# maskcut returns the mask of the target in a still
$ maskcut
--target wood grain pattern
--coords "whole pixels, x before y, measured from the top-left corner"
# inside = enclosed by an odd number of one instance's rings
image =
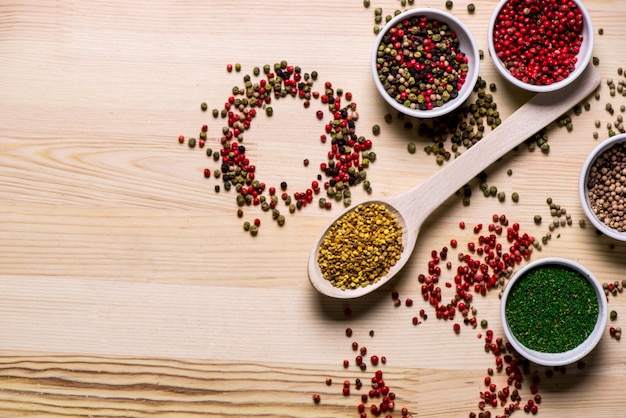
[[[599,100],[589,99],[591,109],[573,117],[574,131],[549,127],[551,154],[529,153],[523,145],[488,169],[489,182],[508,194],[519,192],[520,203],[483,198],[474,182],[471,206],[465,208],[457,196],[450,197],[423,226],[414,254],[403,273],[381,291],[355,301],[338,301],[319,296],[307,280],[306,263],[316,235],[342,208],[326,211],[314,205],[292,214],[281,229],[261,209],[246,209],[246,220],[259,216],[263,223],[257,238],[243,233],[233,193],[214,191],[217,179],[203,179],[202,169],[214,166],[200,150],[177,144],[177,135],[194,136],[206,122],[214,150],[224,121],[199,110],[202,101],[220,109],[234,87],[254,67],[286,60],[353,94],[360,115],[358,130],[368,136],[374,123],[382,127],[381,135],[373,139],[378,159],[367,172],[374,189],[372,196],[355,188],[352,201],[399,195],[441,169],[422,149],[430,140],[397,120],[387,125],[382,118],[389,110],[375,93],[369,68],[374,6],[391,13],[401,5],[395,0],[374,1],[368,10],[359,2],[222,1],[200,2],[151,1],[31,2],[18,0],[0,4],[0,400],[0,417],[194,417],[198,416],[357,417],[358,391],[345,398],[340,392],[343,379],[370,379],[374,369],[343,368],[343,359],[354,360],[353,340],[388,360],[380,367],[396,396],[396,405],[424,417],[464,417],[476,410],[487,367],[493,367],[493,356],[485,353],[478,329],[464,328],[458,336],[449,322],[438,320],[421,297],[417,275],[425,271],[431,250],[447,245],[453,237],[464,243],[476,238],[471,229],[459,230],[458,222],[489,224],[492,213],[504,213],[537,237],[545,233],[551,216],[544,200],[550,196],[572,214],[574,226],[561,228],[536,256],[570,257],[592,270],[602,282],[621,280],[626,247],[577,224],[584,216],[577,197],[578,172],[586,154],[606,136],[605,125],[614,120],[603,108],[609,100],[617,110],[626,98],[611,97],[604,81]],[[256,162],[259,178],[274,186],[287,179],[290,191],[307,187],[327,151],[318,139],[325,125],[314,117],[317,104],[306,110],[293,99],[273,102],[274,117],[260,117],[246,136],[247,154]],[[626,384],[623,342],[612,339],[607,332],[583,369],[569,367],[566,374],[541,381],[541,417],[620,417],[625,406],[618,390]],[[585,0],[595,25],[604,29],[594,48],[602,78],[619,80],[616,69],[626,64],[624,16],[626,4],[617,0]],[[481,66],[481,76],[499,87],[493,95],[504,118],[531,97],[504,83],[486,57]],[[479,47],[487,52],[485,29],[496,0],[475,0],[476,13],[468,15],[465,2],[456,0],[453,10],[476,35]],[[500,336],[498,295],[494,292],[474,300],[480,316]],[[618,311],[618,320],[610,325],[621,326],[626,309],[623,293],[610,298],[609,307]],[[413,307],[392,305],[391,289],[416,301]],[[429,319],[414,327],[412,320],[422,307],[430,313]],[[242,73],[226,73],[225,64],[241,62]],[[443,0],[422,0],[420,6],[443,7]],[[595,119],[601,121],[600,140],[592,139]],[[417,144],[416,155],[405,151],[409,141]],[[546,220],[541,226],[531,222],[536,213]],[[311,401],[314,392],[323,398],[318,406]],[[355,330],[352,339],[345,336],[347,326]]]

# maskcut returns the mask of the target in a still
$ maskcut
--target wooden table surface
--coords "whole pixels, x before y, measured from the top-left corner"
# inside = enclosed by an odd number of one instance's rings
[[[571,214],[574,225],[557,228],[548,243],[530,259],[552,256],[571,258],[590,268],[601,282],[621,281],[626,246],[578,225],[584,215],[577,196],[578,173],[587,154],[607,136],[606,124],[614,121],[626,97],[610,96],[606,80],[620,81],[617,68],[626,64],[626,3],[618,0],[584,0],[598,32],[594,48],[603,79],[599,99],[589,98],[590,109],[572,115],[573,130],[549,127],[550,153],[529,152],[525,144],[488,169],[488,182],[507,194],[506,202],[484,197],[473,179],[471,205],[463,206],[460,196],[451,197],[424,225],[412,259],[399,277],[374,295],[341,302],[320,296],[308,282],[306,262],[316,235],[342,208],[338,202],[328,211],[313,203],[292,214],[280,205],[287,222],[282,228],[257,206],[246,207],[243,219],[236,216],[235,190],[215,192],[221,180],[203,178],[203,168],[219,168],[202,150],[178,144],[177,136],[196,137],[202,124],[208,124],[208,145],[217,150],[224,120],[211,115],[254,68],[282,61],[320,75],[314,89],[322,90],[325,81],[352,94],[359,111],[357,133],[371,139],[378,158],[367,170],[373,197],[390,196],[407,190],[441,168],[423,149],[432,139],[418,132],[419,121],[398,118],[375,92],[369,66],[376,6],[386,15],[405,8],[397,0],[373,0],[367,9],[361,1],[227,1],[197,2],[156,1],[32,2],[18,0],[0,5],[0,417],[174,417],[225,416],[352,417],[377,368],[396,397],[394,417],[404,408],[419,417],[466,417],[477,409],[487,369],[494,366],[494,355],[484,351],[483,328],[462,325],[457,335],[452,322],[436,318],[433,308],[422,299],[418,274],[427,272],[430,253],[457,238],[460,247],[449,256],[456,267],[456,253],[476,238],[471,226],[490,223],[492,214],[504,214],[538,239],[547,233],[551,217],[546,201],[549,196]],[[256,178],[276,187],[285,180],[291,193],[307,187],[329,147],[318,140],[327,122],[314,116],[324,105],[315,99],[307,110],[298,98],[274,100],[272,118],[260,111],[245,137],[246,153],[257,167]],[[619,392],[626,384],[626,347],[608,333],[626,318],[626,295],[610,296],[608,306],[619,314],[583,367],[572,365],[548,379],[546,367],[530,366],[540,379],[540,417],[620,417],[626,404]],[[455,0],[452,12],[471,29],[486,57],[480,62],[480,76],[498,86],[493,96],[504,119],[531,96],[509,85],[497,73],[487,53],[487,24],[497,0],[474,0],[476,11],[469,15],[466,0]],[[486,319],[495,336],[501,336],[498,290],[473,298],[478,320]],[[353,340],[385,362],[362,371],[354,363]],[[242,223],[258,217],[262,223],[256,238],[243,231]],[[523,405],[530,397],[531,373],[520,390]],[[444,269],[441,285],[445,300],[454,293],[443,285],[453,276]],[[361,187],[353,187],[353,203],[369,197]],[[423,0],[415,4],[444,8],[444,0]],[[504,371],[492,378],[501,390],[507,384]],[[421,308],[430,316],[417,325],[411,323]],[[351,395],[341,394],[345,379],[351,381]],[[398,291],[403,306],[394,306],[391,292]],[[228,64],[241,63],[241,72],[225,70]],[[604,108],[608,102],[617,110],[612,117]],[[418,146],[415,155],[406,150],[410,142]],[[371,134],[375,123],[381,126],[380,136]],[[358,391],[353,384],[358,377],[365,385]],[[544,218],[540,226],[532,222],[535,214]],[[200,102],[208,102],[209,112],[200,111]],[[511,202],[512,192],[520,194],[519,203]],[[503,406],[486,409],[503,415]],[[383,118],[388,112],[394,116],[390,125]]]

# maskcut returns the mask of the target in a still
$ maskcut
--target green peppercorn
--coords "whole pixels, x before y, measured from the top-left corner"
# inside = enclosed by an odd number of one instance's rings
[[[475,5],[473,3],[469,3],[471,4],[468,4],[467,9],[469,13],[474,13],[475,9]]]
[[[507,171],[507,175],[510,176],[513,174],[512,168],[511,170],[510,167]]]
[[[414,154],[416,151],[416,147],[415,143],[412,142],[407,145],[407,149],[410,154]]]
[[[191,148],[194,148],[196,145],[196,139],[194,138],[189,138],[188,142],[188,146]]]
[[[505,201],[506,197],[506,196],[505,192],[502,192],[502,191],[497,194],[497,199],[501,202]]]
[[[372,129],[372,133],[375,135],[379,135],[380,133],[380,126],[376,124],[374,125],[373,125]]]
[[[598,66],[600,62],[599,58],[597,56],[593,56],[592,61],[592,62],[594,66]]]
[[[251,227],[251,226],[250,222],[246,221],[243,224],[243,228],[245,231],[249,231]]]
[[[391,123],[393,119],[392,115],[388,113],[384,115],[384,119],[386,123]]]
[[[610,319],[613,320],[617,319],[617,312],[615,310],[611,310],[610,313]]]
[[[269,107],[266,107],[265,112],[266,110],[266,114],[269,118],[270,117],[273,115],[273,108],[271,106],[267,106]]]
[[[513,192],[511,196],[512,201],[516,203],[519,201],[519,194],[517,192]]]
[[[370,6],[370,0],[363,0],[363,4],[365,8],[369,8]]]
[[[446,10],[447,9],[452,9],[453,5],[453,1],[451,0],[447,0],[445,3]]]

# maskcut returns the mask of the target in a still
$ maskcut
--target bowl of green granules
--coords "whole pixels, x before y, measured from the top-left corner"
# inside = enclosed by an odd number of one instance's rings
[[[546,366],[561,366],[578,362],[592,351],[601,339],[607,322],[607,300],[601,285],[585,267],[573,261],[561,258],[545,258],[528,264],[519,270],[506,285],[501,300],[501,318],[505,334],[512,347],[519,355],[536,364]]]
[[[479,52],[476,41],[469,30],[458,18],[447,12],[434,8],[425,7],[406,10],[390,19],[379,32],[372,53],[372,71],[376,88],[387,103],[399,112],[418,118],[432,118],[442,116],[461,106],[471,94],[478,78],[479,62]]]

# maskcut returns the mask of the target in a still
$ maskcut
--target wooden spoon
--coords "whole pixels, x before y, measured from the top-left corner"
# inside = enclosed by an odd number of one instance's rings
[[[497,128],[421,184],[400,195],[384,199],[367,201],[359,204],[383,203],[397,217],[402,227],[402,238],[404,247],[400,260],[390,269],[386,275],[373,284],[355,289],[341,290],[322,277],[322,273],[317,260],[319,247],[331,225],[358,205],[353,205],[328,224],[319,235],[311,252],[308,263],[308,275],[313,286],[321,293],[331,297],[345,299],[361,297],[381,287],[396,275],[407,262],[413,251],[418,234],[423,223],[430,214],[464,185],[501,157],[579,103],[599,86],[601,78],[595,68],[589,65],[576,81],[558,91],[546,93],[538,93],[509,117]]]

